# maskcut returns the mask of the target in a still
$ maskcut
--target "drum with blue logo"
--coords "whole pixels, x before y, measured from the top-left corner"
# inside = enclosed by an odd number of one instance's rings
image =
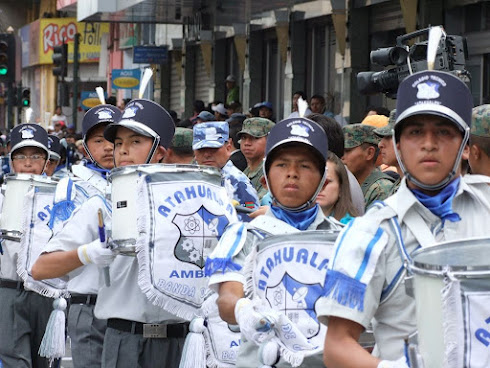
[[[139,235],[138,224],[138,218],[145,215],[142,211],[154,198],[142,198],[138,190],[141,180],[150,183],[163,183],[170,184],[159,186],[160,195],[166,201],[159,207],[162,212],[175,208],[178,204],[180,194],[186,199],[188,195],[190,201],[201,196],[198,192],[193,190],[186,192],[184,183],[188,182],[195,183],[207,183],[221,187],[221,175],[216,168],[204,166],[192,165],[148,164],[146,165],[133,165],[112,169],[109,179],[112,183],[112,219],[111,242],[113,249],[123,255],[135,255],[137,239]],[[172,190],[180,187],[184,190],[174,197]],[[186,226],[192,228],[192,222]]]
[[[445,367],[450,368],[479,368],[490,367],[490,238],[477,238],[443,243],[416,251],[413,256],[413,261],[409,268],[414,275],[414,293],[416,302],[419,349],[425,368]]]

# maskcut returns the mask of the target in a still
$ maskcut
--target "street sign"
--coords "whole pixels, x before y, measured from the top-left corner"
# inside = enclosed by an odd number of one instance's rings
[[[112,69],[112,88],[117,89],[138,89],[140,81],[141,75],[141,71],[138,69]]]
[[[136,63],[149,64],[162,64],[167,62],[168,56],[168,46],[133,46],[133,63],[138,64]]]
[[[80,102],[82,109],[87,110],[91,108],[101,104],[96,91],[81,91],[81,95]],[[108,93],[104,92],[105,98],[107,98],[107,94]]]

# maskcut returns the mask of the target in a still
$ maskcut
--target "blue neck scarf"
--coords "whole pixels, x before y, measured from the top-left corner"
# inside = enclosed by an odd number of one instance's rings
[[[86,167],[92,170],[97,172],[105,179],[107,179],[107,176],[110,172],[110,170],[101,168],[97,166],[92,162],[90,162],[86,164]]]
[[[290,212],[275,206],[271,204],[271,210],[275,217],[300,230],[306,230],[315,220],[320,207],[317,205],[309,209],[299,212]]]
[[[446,219],[452,222],[457,222],[461,220],[460,216],[452,210],[452,203],[460,184],[460,178],[458,177],[447,185],[443,190],[434,196],[430,196],[425,194],[418,190],[414,189],[412,191],[415,196],[425,207],[429,209],[432,213],[441,218],[443,226]]]

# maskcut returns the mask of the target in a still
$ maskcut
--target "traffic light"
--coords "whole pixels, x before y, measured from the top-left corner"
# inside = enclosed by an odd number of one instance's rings
[[[15,80],[15,40],[14,35],[10,34],[0,34],[0,82],[7,82]]]
[[[53,75],[56,76],[67,77],[68,51],[68,46],[65,42],[61,45],[53,47],[53,51],[52,58],[54,66],[53,67]]]
[[[24,87],[22,90],[22,96],[21,103],[21,107],[29,107],[30,105],[30,92],[31,94],[30,88]]]

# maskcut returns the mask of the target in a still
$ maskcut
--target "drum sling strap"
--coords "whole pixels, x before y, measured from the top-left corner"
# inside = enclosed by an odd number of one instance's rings
[[[407,273],[407,265],[411,262],[411,258],[405,246],[400,226],[397,218],[397,214],[391,205],[389,200],[383,202],[378,201],[372,204],[379,208],[383,208],[387,211],[389,211],[385,220],[388,220],[391,228],[396,237],[396,242],[402,263],[402,265],[394,278],[382,292],[380,302],[382,303],[388,299],[388,298],[397,287],[400,282],[404,279]],[[426,247],[435,244],[436,242],[435,238],[421,217],[413,213],[407,215],[404,220],[404,222],[412,233],[419,243],[419,247]]]

